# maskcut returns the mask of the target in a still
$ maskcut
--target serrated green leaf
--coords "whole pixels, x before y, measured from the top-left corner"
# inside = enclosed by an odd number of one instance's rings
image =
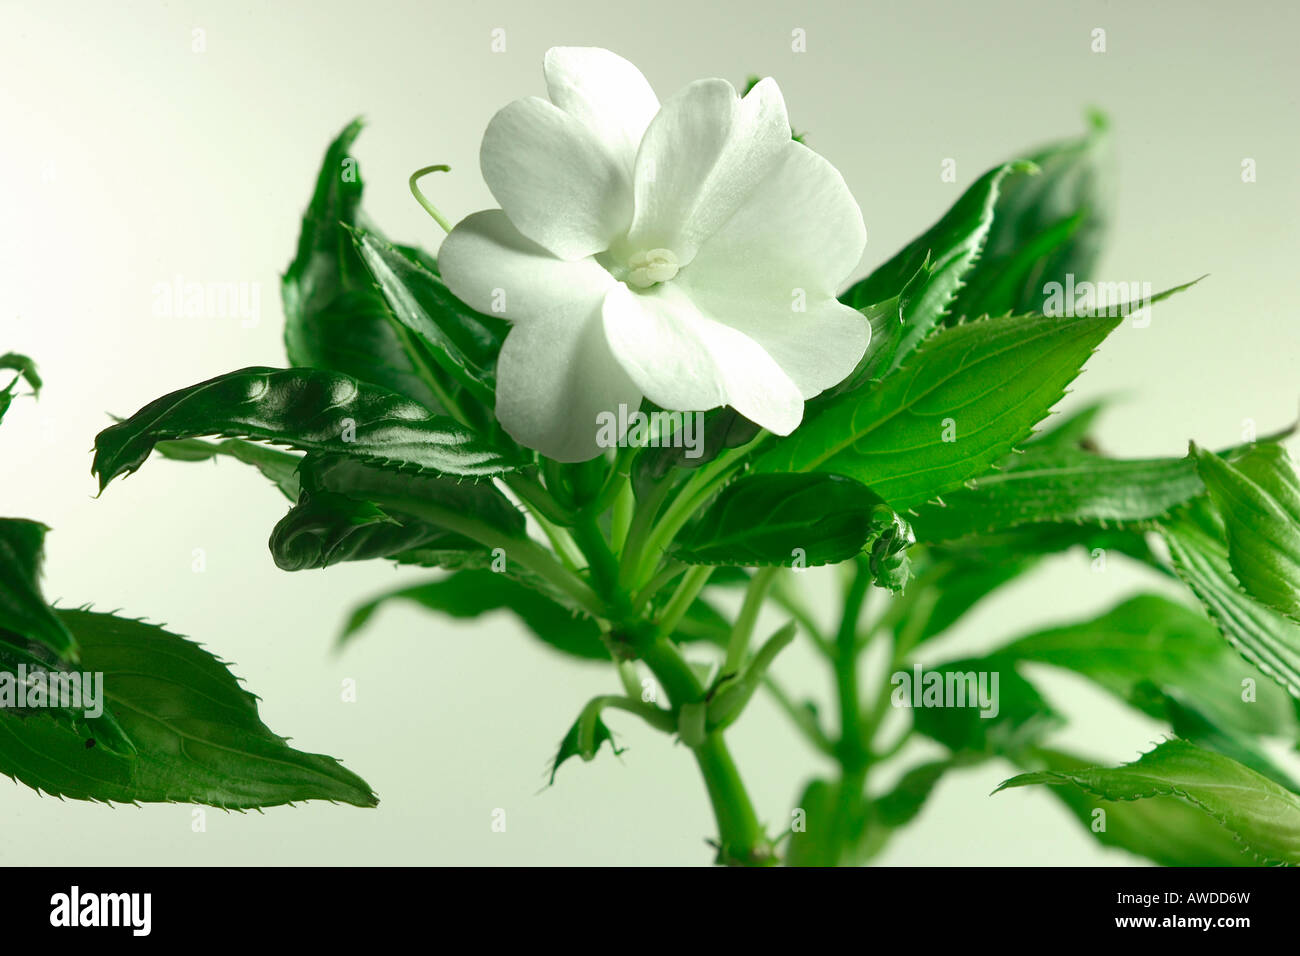
[[[907,358],[947,313],[966,276],[977,259],[993,222],[995,204],[1003,181],[1011,174],[1033,172],[1034,166],[1026,163],[1010,163],[996,167],[982,175],[938,222],[865,279],[854,285],[842,298],[855,308],[862,309],[901,294],[920,271],[924,278],[903,301],[901,335],[886,368],[894,367]]]
[[[873,534],[872,513],[881,500],[861,483],[835,475],[762,474],[742,477],[726,487],[700,519],[679,538],[672,556],[691,564],[814,566],[842,561],[858,553]]]
[[[1072,786],[1053,786],[1048,788],[1101,844],[1131,852],[1163,866],[1246,866],[1259,865],[1232,833],[1198,808],[1174,796],[1155,796],[1133,801],[1105,801],[1080,788]],[[1090,762],[1062,752],[1042,749],[1034,751],[1033,762],[1058,772],[1077,772],[1089,768]]]
[[[170,460],[192,462],[214,460],[218,457],[229,457],[253,466],[276,485],[284,496],[295,503],[299,498],[300,488],[297,472],[302,457],[238,439],[229,439],[212,443],[201,439],[183,439],[173,441],[160,441],[155,444],[154,451]]]
[[[109,802],[192,802],[237,810],[318,799],[369,807],[378,802],[367,784],[330,757],[296,751],[261,723],[255,698],[241,687],[224,664],[196,644],[151,624],[88,611],[62,610],[57,614],[81,646],[81,670],[102,674],[106,706],[137,750],[129,756],[98,745],[86,732],[44,714],[20,716],[0,709],[0,771],[40,791],[68,798]]]
[[[795,432],[758,456],[753,468],[760,472],[825,472],[841,474],[863,482],[899,511],[921,504],[981,474],[1030,435],[1035,425],[1061,397],[1092,351],[1121,322],[1121,316],[1068,319],[1014,316],[970,323],[935,333],[908,361],[871,388],[842,395],[821,408]]]
[[[255,439],[307,451],[338,453],[368,462],[419,471],[476,476],[499,474],[517,467],[519,463],[458,424],[396,394],[337,373],[313,369],[278,369],[254,367],[232,372],[165,395],[97,435],[93,472],[98,476],[101,490],[115,477],[137,470],[158,442],[209,435]]]
[[[576,657],[609,661],[610,655],[601,639],[599,626],[589,617],[577,616],[545,595],[500,573],[477,569],[459,570],[438,580],[410,587],[405,587],[373,598],[353,611],[338,640],[341,645],[353,640],[364,627],[377,609],[391,600],[408,601],[458,619],[471,619],[495,610],[508,610],[517,616],[534,635],[558,650]]]
[[[455,297],[438,275],[381,238],[370,233],[351,231],[354,243],[393,315],[425,344],[442,369],[470,391],[478,402],[491,409],[495,400],[495,360],[509,327],[505,320],[475,312]]]
[[[46,649],[56,659],[74,661],[78,660],[78,649],[74,637],[47,605],[39,585],[43,557],[44,537],[50,528],[38,522],[15,518],[0,519],[0,642],[7,642],[22,649],[24,642],[32,642]]]
[[[1221,519],[1206,499],[1200,499],[1162,523],[1161,530],[1178,574],[1202,603],[1224,637],[1243,657],[1285,688],[1295,697],[1300,698],[1300,625],[1259,602],[1241,588],[1231,572],[1226,541]]]
[[[296,254],[282,279],[286,349],[290,365],[337,371],[410,398],[433,410],[443,411],[427,377],[428,368],[388,309],[344,226],[366,226],[360,210],[363,185],[355,158],[349,154],[363,124],[356,119],[339,134],[325,153],[310,204],[305,212]]]
[[[1091,280],[1108,223],[1112,195],[1110,142],[1105,118],[1095,112],[1090,117],[1090,129],[1085,136],[1043,148],[1027,158],[1039,171],[1038,175],[1012,177],[1003,184],[994,207],[993,218],[980,258],[968,275],[949,312],[954,317],[1043,311],[1048,282],[1065,283],[1067,275],[1079,280]]]
[[[548,786],[553,785],[560,766],[573,757],[577,756],[588,762],[595,758],[601,746],[608,743],[611,750],[616,756],[624,752],[615,743],[611,732],[599,715],[598,711],[589,714],[585,709],[565,735],[551,763],[549,774]]]
[[[1200,810],[1241,841],[1246,850],[1264,862],[1300,864],[1300,797],[1269,779],[1220,754],[1201,749],[1185,741],[1176,739],[1165,741],[1133,763],[1114,768],[1098,767],[1066,771],[1054,770],[1025,773],[1003,782],[996,791],[1039,784],[1072,785],[1108,801],[1130,801],[1162,796],[1175,797]]]
[[[1037,523],[1091,523],[1105,527],[1144,527],[1205,491],[1204,485],[1189,458],[1111,459],[1078,448],[1053,445],[1029,445],[1023,452],[1002,463],[1000,470],[990,472],[943,496],[943,506],[932,504],[921,506],[913,523],[920,540],[929,542],[949,540]]]
[[[1260,444],[1245,454],[1237,465],[1192,444],[1191,455],[1225,522],[1230,566],[1239,583],[1263,604],[1300,623],[1300,479],[1286,450],[1278,444]]]

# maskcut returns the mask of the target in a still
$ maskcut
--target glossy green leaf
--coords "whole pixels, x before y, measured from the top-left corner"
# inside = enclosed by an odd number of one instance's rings
[[[763,474],[742,477],[726,487],[696,523],[679,538],[673,553],[677,559],[694,564],[813,566],[842,561],[859,552],[872,535],[872,512],[881,500],[861,483],[834,475]]]
[[[1300,625],[1259,602],[1243,590],[1231,572],[1226,539],[1221,519],[1208,503],[1204,499],[1162,523],[1162,533],[1178,574],[1202,603],[1224,637],[1244,658],[1283,686],[1295,697],[1300,697]]]
[[[365,226],[360,209],[363,187],[357,162],[350,152],[363,123],[354,119],[331,144],[324,157],[309,206],[304,214],[297,251],[282,280],[286,349],[291,365],[337,371],[410,398],[433,410],[442,410],[428,379],[423,358],[391,314],[344,226]]]
[[[977,259],[993,222],[995,204],[1003,181],[1013,174],[1034,172],[1032,164],[1012,163],[998,166],[982,175],[934,226],[849,290],[842,298],[855,308],[862,309],[900,295],[919,272],[923,277],[902,303],[901,335],[886,368],[895,367],[909,356],[947,313],[966,276]]]
[[[1218,506],[1227,532],[1229,564],[1239,583],[1258,600],[1292,620],[1300,623],[1300,477],[1284,447],[1276,444],[1261,444],[1248,451],[1236,465],[1193,445],[1191,453],[1211,495]]]
[[[943,505],[931,504],[920,507],[913,524],[922,541],[943,541],[1035,523],[1091,523],[1103,526],[1146,526],[1205,491],[1190,459],[1109,459],[1075,447],[1050,445],[1028,445],[1022,454],[1015,455],[999,469],[971,480],[966,486],[943,495]]]
[[[1065,283],[1068,275],[1079,281],[1092,279],[1109,218],[1112,195],[1111,150],[1106,121],[1100,114],[1092,113],[1087,135],[1047,147],[1027,157],[1039,171],[1035,176],[1013,176],[1004,183],[994,206],[993,219],[979,260],[969,273],[949,312],[954,317],[1043,311],[1048,282]]]
[[[1253,866],[1259,864],[1234,834],[1197,807],[1175,796],[1153,796],[1133,801],[1107,801],[1079,787],[1062,785],[1047,788],[1102,845],[1125,850],[1164,866]],[[1032,762],[1049,770],[1066,773],[1088,770],[1090,762],[1057,750],[1034,750]]]
[[[0,518],[0,640],[22,648],[25,642],[31,642],[44,648],[56,659],[76,661],[79,653],[74,637],[48,606],[41,592],[39,581],[43,559],[44,538],[49,529],[44,524],[24,519]]]
[[[339,637],[340,645],[350,641],[359,634],[379,607],[390,601],[408,601],[458,619],[472,619],[495,610],[509,610],[536,636],[562,652],[581,658],[609,661],[610,655],[601,639],[599,627],[591,618],[577,616],[545,595],[500,573],[479,569],[459,570],[436,581],[399,589],[376,597],[355,609]]]
[[[457,480],[429,474],[414,474],[367,464],[343,456],[310,454],[303,460],[300,471],[303,494],[294,508],[278,523],[270,538],[270,549],[278,567],[290,571],[325,567],[342,562],[386,558],[409,564],[460,567],[468,564],[487,565],[492,554],[487,546],[406,511],[416,507],[424,514],[431,505],[471,517],[508,537],[523,537],[526,525],[522,513],[490,483]]]
[[[57,613],[81,647],[80,670],[102,674],[106,710],[113,715],[137,750],[129,756],[102,746],[82,728],[73,728],[47,714],[20,715],[0,710],[0,771],[42,792],[69,798],[110,802],[192,802],[237,810],[317,799],[370,807],[378,802],[367,784],[330,757],[296,751],[260,721],[255,697],[243,689],[224,664],[196,644],[153,625],[95,612],[66,610]]]
[[[163,457],[171,460],[191,462],[215,460],[219,457],[229,457],[252,466],[274,483],[285,497],[294,502],[298,500],[300,486],[297,473],[302,457],[239,439],[230,439],[214,442],[196,438],[157,442],[153,449]]]
[[[997,790],[1042,784],[1073,786],[1107,801],[1130,801],[1162,796],[1176,797],[1211,817],[1242,843],[1246,851],[1262,862],[1300,864],[1300,796],[1225,756],[1195,747],[1184,740],[1167,740],[1135,762],[1114,768],[1096,767],[1073,770],[1053,770],[1024,773],[1003,782]]]
[[[509,327],[505,320],[475,312],[455,297],[438,275],[381,238],[371,233],[352,232],[355,245],[393,315],[423,342],[442,369],[470,391],[481,404],[491,407],[495,399],[495,362]]]
[[[115,477],[138,470],[157,442],[211,435],[248,438],[308,451],[333,452],[369,462],[420,471],[476,476],[496,475],[516,467],[518,463],[448,418],[437,416],[411,400],[337,373],[311,369],[277,369],[254,367],[232,372],[165,395],[97,435],[93,472],[98,476],[101,490]]]
[[[1120,317],[1054,318],[1015,316],[974,322],[935,333],[906,363],[869,389],[846,393],[824,406],[791,435],[758,456],[754,468],[761,472],[830,472],[844,475],[866,484],[899,511],[921,504],[986,471],[1032,433],[1032,428],[1060,398],[1091,352],[1121,321]]]

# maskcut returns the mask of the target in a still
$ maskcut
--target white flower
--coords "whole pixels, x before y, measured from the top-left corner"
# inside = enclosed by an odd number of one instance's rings
[[[446,237],[439,255],[441,272],[452,292],[479,311],[502,314],[514,324],[499,354],[496,413],[504,429],[518,441],[560,461],[581,461],[595,456],[598,413],[637,408],[644,396],[665,409],[698,412],[726,404],[774,433],[789,434],[801,421],[804,401],[847,377],[864,354],[871,331],[862,314],[837,302],[835,292],[857,265],[866,240],[861,213],[837,169],[793,139],[782,95],[773,79],[760,81],[742,100],[724,79],[692,82],[661,106],[642,74],[622,57],[598,48],[552,48],[544,59],[549,101],[535,97],[515,101],[493,116],[479,153],[484,179],[502,208],[469,215]]]

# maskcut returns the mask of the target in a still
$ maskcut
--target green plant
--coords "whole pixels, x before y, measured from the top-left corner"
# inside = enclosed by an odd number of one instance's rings
[[[609,662],[620,691],[588,701],[562,740],[553,769],[615,745],[605,717],[620,710],[683,742],[698,765],[717,820],[717,863],[828,865],[867,862],[915,816],[944,773],[995,759],[1022,771],[1002,787],[1046,784],[1099,840],[1165,864],[1300,863],[1300,788],[1260,748],[1262,737],[1295,741],[1300,677],[1300,481],[1276,435],[1215,453],[1193,446],[1187,458],[1123,460],[1102,456],[1088,436],[1100,404],[1042,426],[1091,353],[1124,321],[1185,287],[1123,303],[1071,300],[1061,316],[1052,291],[1092,275],[1105,222],[1107,127],[1095,116],[1087,135],[999,166],[977,179],[933,227],[839,297],[871,327],[871,344],[852,374],[807,402],[801,425],[780,437],[724,407],[703,415],[698,458],[687,453],[689,418],[660,417],[654,430],[582,462],[552,461],[511,438],[494,413],[497,358],[510,324],[453,296],[429,252],[390,242],[363,220],[352,146],[361,126],[351,123],[328,149],[283,288],[289,368],[244,368],[165,395],[98,435],[93,468],[102,489],[156,453],[178,461],[233,457],[260,470],[291,503],[269,540],[276,565],[290,572],[374,558],[442,570],[434,580],[374,597],[355,611],[342,633],[351,642],[382,603],[403,600],[458,618],[504,608],[561,654]],[[43,526],[11,518],[0,526],[3,673],[104,673],[107,705],[94,719],[70,708],[0,710],[0,770],[50,794],[110,801],[180,800],[242,808],[315,798],[373,805],[370,787],[326,758],[296,753],[259,723],[255,706],[215,658],[159,628],[110,615],[48,608],[37,587]],[[916,669],[918,654],[980,601],[1052,555],[1077,548],[1142,563],[1186,582],[1192,603],[1139,594],[1094,619],[1021,637],[983,657]],[[1168,726],[1172,737],[1131,765],[1107,770],[1045,744],[1062,721],[1019,669],[1032,661],[1072,671]],[[770,693],[836,773],[807,783],[790,828],[770,829],[751,802],[724,736],[757,693]],[[798,638],[812,642],[835,680],[833,708],[791,701],[775,675],[781,651]],[[799,594],[799,570],[840,564],[839,624],[825,632]],[[894,771],[916,735],[942,744],[946,756]],[[888,663],[879,680],[862,687],[860,661],[878,643]],[[770,635],[755,633],[761,609],[776,608],[789,621]],[[39,384],[31,362],[10,355],[0,362]],[[734,591],[741,609],[729,619],[716,597]]]

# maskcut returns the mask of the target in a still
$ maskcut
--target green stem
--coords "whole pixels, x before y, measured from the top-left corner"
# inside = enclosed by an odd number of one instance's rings
[[[704,780],[719,831],[717,862],[732,865],[771,865],[775,862],[770,843],[763,830],[743,782],[720,731],[709,734],[692,750]],[[644,651],[643,659],[664,689],[676,710],[684,704],[699,703],[704,700],[704,691],[684,658],[670,640],[660,637]]]
[[[606,612],[604,606],[595,593],[582,581],[566,570],[552,554],[529,538],[512,536],[461,512],[422,500],[401,498],[394,500],[394,504],[415,517],[426,519],[449,530],[469,537],[490,548],[501,548],[510,560],[514,560],[567,595],[586,611],[596,617],[604,617]]]
[[[705,585],[715,569],[711,566],[695,566],[688,571],[665,607],[658,624],[657,635],[661,638],[666,638],[674,632],[678,624]]]
[[[738,673],[742,667],[755,624],[768,591],[779,570],[779,567],[765,567],[756,571],[749,583],[743,603],[732,629],[722,671],[724,675]]]
[[[840,737],[838,749],[846,774],[865,767],[868,762],[868,751],[862,730],[857,672],[858,654],[857,626],[872,579],[864,558],[855,560],[852,578],[846,595],[844,609],[835,642],[835,674],[840,717]]]

